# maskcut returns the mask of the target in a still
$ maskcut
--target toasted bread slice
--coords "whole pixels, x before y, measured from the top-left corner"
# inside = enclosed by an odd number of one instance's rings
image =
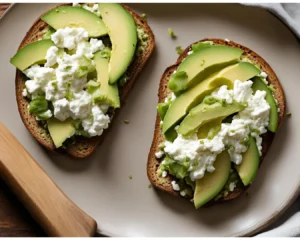
[[[88,138],[77,136],[75,138],[75,143],[70,145],[65,149],[57,149],[54,144],[47,130],[41,127],[33,115],[29,114],[27,107],[29,103],[28,99],[23,97],[22,92],[25,86],[25,82],[21,71],[17,70],[15,82],[16,98],[20,115],[24,124],[33,137],[42,145],[49,150],[54,151],[66,152],[68,154],[73,157],[80,158],[86,157],[93,153],[103,136],[104,135]],[[128,80],[120,90],[120,95],[121,103],[125,101],[125,99],[133,85],[136,78],[143,68],[149,59],[155,47],[155,38],[150,28],[145,20],[124,4],[121,4],[133,17],[137,26],[139,26],[143,28],[145,32],[149,37],[147,41],[147,45],[142,53],[134,58],[131,64],[128,68],[126,72]],[[38,18],[25,36],[20,45],[18,51],[26,45],[41,39],[45,31],[49,26],[39,18]]]
[[[222,39],[211,39],[207,38],[200,41],[211,41],[216,44],[229,46],[242,49],[244,51],[243,55],[248,57],[255,65],[260,66],[261,70],[268,74],[267,81],[274,86],[275,91],[274,96],[278,103],[278,108],[280,109],[278,126],[282,124],[285,114],[285,99],[282,87],[275,73],[267,62],[257,54],[248,48],[232,41],[228,42]],[[173,190],[171,182],[175,179],[169,175],[165,178],[160,177],[157,171],[161,161],[155,158],[155,153],[159,151],[159,145],[164,139],[160,127],[160,118],[157,113],[154,134],[152,144],[148,157],[147,170],[148,177],[153,186],[176,196],[180,196],[179,192]],[[184,58],[186,58],[192,46],[190,44],[178,58],[175,64],[168,67],[163,74],[161,79],[158,93],[159,103],[164,101],[171,91],[168,88],[168,80]],[[260,163],[261,163],[269,148],[273,140],[275,134],[269,131],[263,135],[262,152]],[[237,188],[232,192],[231,192],[224,198],[217,199],[217,202],[221,202],[230,200],[236,198],[246,191],[246,187],[241,188]],[[212,200],[211,204],[216,202]]]

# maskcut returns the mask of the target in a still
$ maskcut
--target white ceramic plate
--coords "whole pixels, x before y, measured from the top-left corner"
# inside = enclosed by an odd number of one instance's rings
[[[116,236],[219,236],[246,235],[256,232],[275,218],[296,196],[300,180],[300,146],[299,121],[300,117],[299,104],[300,48],[292,33],[276,18],[264,10],[232,4],[135,4],[130,6],[140,13],[147,13],[148,21],[156,36],[157,47],[149,63],[140,76],[127,101],[106,137],[104,142],[90,159],[76,160],[46,151],[33,139],[24,126],[19,116],[15,99],[14,87],[15,69],[9,62],[10,57],[15,53],[20,42],[31,25],[43,12],[53,4],[17,4],[0,21],[0,119],[17,137],[25,147],[70,198],[97,221],[100,233]],[[250,189],[251,198],[242,197],[234,201],[206,209],[195,210],[193,205],[187,201],[148,188],[149,182],[146,175],[146,162],[152,138],[156,114],[157,92],[161,75],[166,67],[174,62],[177,56],[175,48],[178,44],[184,46],[206,37],[229,38],[254,50],[268,61],[278,75],[285,90],[288,108],[293,113],[292,118],[288,119],[278,133],[257,177]],[[172,40],[166,31],[170,26],[178,36],[178,40]],[[128,119],[130,124],[124,124],[123,119]],[[128,179],[130,175],[134,176],[132,180]]]

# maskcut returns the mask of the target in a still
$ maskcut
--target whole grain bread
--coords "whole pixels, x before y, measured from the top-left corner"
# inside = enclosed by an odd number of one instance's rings
[[[41,127],[35,117],[29,113],[27,108],[29,103],[29,100],[23,97],[22,92],[25,86],[25,82],[21,71],[17,70],[16,75],[15,83],[16,99],[20,115],[24,124],[33,137],[42,145],[50,151],[55,151],[64,152],[73,157],[80,158],[84,158],[92,154],[105,135],[89,138],[78,136],[75,137],[75,143],[70,145],[65,149],[57,149],[54,144],[47,130]],[[155,44],[155,38],[151,29],[145,20],[124,4],[121,4],[125,10],[126,10],[132,15],[137,26],[143,28],[144,32],[149,36],[144,49],[139,55],[135,57],[126,72],[128,79],[124,86],[120,88],[120,97],[121,103],[124,103],[125,99],[133,85],[136,78],[146,64],[154,50]],[[30,43],[40,40],[49,26],[39,18],[34,23],[23,39],[18,49],[19,50]],[[70,4],[62,4],[66,6]]]
[[[268,77],[267,78],[268,83],[272,84],[275,90],[274,96],[278,103],[279,113],[279,118],[278,127],[280,127],[284,119],[285,113],[285,106],[286,108],[284,93],[281,85],[275,73],[268,63],[261,57],[259,55],[248,48],[232,41],[226,41],[222,39],[207,38],[200,41],[211,41],[215,44],[233,47],[242,49],[244,51],[243,55],[247,57],[253,63],[260,66],[261,70],[267,73]],[[153,139],[151,148],[148,156],[147,171],[148,178],[153,186],[164,191],[176,196],[180,196],[179,192],[173,190],[171,182],[175,179],[170,175],[164,178],[160,177],[157,171],[160,165],[160,161],[155,157],[155,153],[159,150],[159,144],[164,140],[160,126],[160,116],[157,114]],[[175,64],[168,67],[163,74],[161,78],[158,93],[158,102],[164,102],[164,99],[172,92],[168,88],[168,82],[170,77],[177,68],[183,59],[187,57],[188,53],[191,49],[192,43],[183,52],[178,58]],[[262,136],[263,140],[262,145],[262,155],[260,161],[261,164],[273,140],[275,134],[269,131]],[[235,199],[246,191],[247,187],[236,188],[236,189],[225,197],[221,198],[216,201],[211,201],[208,205],[218,202],[222,202]]]

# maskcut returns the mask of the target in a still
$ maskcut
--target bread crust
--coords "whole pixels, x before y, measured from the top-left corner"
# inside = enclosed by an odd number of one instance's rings
[[[279,115],[278,128],[282,125],[284,119],[286,106],[283,89],[275,73],[269,64],[259,55],[243,45],[230,41],[229,42],[222,39],[212,38],[206,38],[199,41],[199,42],[206,41],[211,41],[217,44],[241,49],[244,51],[243,56],[247,56],[252,62],[260,67],[262,71],[266,72],[268,76],[267,79],[268,83],[272,84],[275,90],[274,96],[278,103],[277,105],[280,110]],[[171,182],[176,179],[169,175],[165,178],[160,177],[157,171],[160,164],[160,160],[156,159],[155,154],[159,149],[159,145],[164,139],[160,127],[160,118],[157,113],[154,134],[152,144],[148,155],[147,172],[148,177],[152,185],[156,188],[176,196],[181,196],[178,192],[173,190]],[[192,43],[183,52],[178,58],[175,64],[168,67],[163,74],[161,78],[158,93],[158,103],[163,102],[171,91],[168,88],[168,81],[170,77],[177,68],[184,58],[188,57],[188,53],[191,49]],[[216,201],[212,200],[206,206],[214,205],[212,204],[223,202],[237,198],[245,192],[248,187],[240,187],[242,188],[237,188],[226,196],[221,198]],[[260,164],[261,164],[268,150],[272,143],[275,134],[269,131],[262,135],[263,140],[262,145],[262,155],[260,159]]]
[[[56,148],[47,130],[43,129],[33,115],[29,114],[27,107],[30,102],[28,99],[24,98],[22,93],[25,86],[22,71],[16,70],[15,86],[16,100],[21,118],[25,126],[34,138],[43,146],[49,150],[64,153],[76,158],[85,158],[92,154],[105,135],[106,130],[103,135],[89,138],[79,136],[75,136],[76,142],[65,149]],[[128,80],[123,87],[120,88],[120,96],[121,104],[125,102],[126,97],[133,86],[136,78],[148,61],[155,47],[155,38],[153,33],[146,21],[126,5],[121,4],[125,10],[129,12],[133,17],[136,25],[142,27],[149,37],[144,51],[140,55],[135,57],[125,73],[128,75]],[[44,12],[34,23],[23,39],[18,49],[19,50],[28,44],[36,41],[42,38],[44,32],[49,26],[39,18],[45,14]],[[72,5],[70,4],[61,4],[56,6],[56,7],[64,5]]]

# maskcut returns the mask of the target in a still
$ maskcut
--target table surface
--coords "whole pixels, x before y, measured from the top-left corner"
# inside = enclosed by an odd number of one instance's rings
[[[10,190],[1,179],[0,182],[0,237],[28,237],[41,236],[45,236],[45,234],[38,225],[31,217],[30,215],[13,194]],[[0,18],[10,4],[0,4]]]

